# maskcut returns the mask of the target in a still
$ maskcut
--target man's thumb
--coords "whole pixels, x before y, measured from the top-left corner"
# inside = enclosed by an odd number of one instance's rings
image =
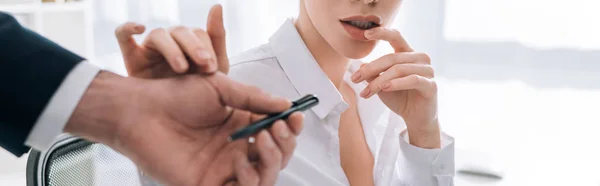
[[[211,39],[216,56],[218,61],[219,71],[223,72],[223,73],[227,74],[229,70],[229,63],[227,54],[226,43],[226,32],[224,27],[223,18],[223,10],[222,5],[218,4],[212,7],[210,11],[208,16],[207,27],[207,32]]]
[[[291,102],[287,99],[271,95],[256,87],[244,84],[231,79],[224,74],[218,72],[213,74],[209,81],[216,90],[223,104],[237,109],[246,110],[258,114],[267,114],[284,111],[291,107]]]

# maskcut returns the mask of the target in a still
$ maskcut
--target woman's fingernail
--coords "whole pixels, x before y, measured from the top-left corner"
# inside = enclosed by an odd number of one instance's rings
[[[352,75],[351,81],[352,80],[353,82],[357,82],[362,76],[362,74],[358,71],[356,72]]]
[[[368,87],[364,89],[360,94],[361,97],[366,98],[370,93],[370,87],[369,89]]]
[[[381,89],[386,89],[390,88],[391,84],[390,82],[388,82],[384,83],[381,87],[383,88]]]

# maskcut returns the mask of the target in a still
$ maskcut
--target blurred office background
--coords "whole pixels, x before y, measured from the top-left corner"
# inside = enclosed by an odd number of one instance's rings
[[[405,0],[394,27],[400,29],[407,39],[417,50],[427,52],[432,56],[440,87],[440,118],[444,130],[456,138],[456,168],[481,167],[502,175],[503,180],[460,174],[456,176],[455,185],[512,185],[600,185],[600,80],[600,10],[600,1],[586,0]],[[211,4],[220,3],[224,5],[229,54],[233,56],[267,41],[269,37],[287,18],[297,16],[299,0],[107,0],[41,3],[37,0],[0,0],[0,10],[16,14],[22,23],[87,58],[93,63],[120,74],[125,74],[119,49],[113,33],[117,26],[127,21],[132,21],[145,24],[149,29],[181,25],[205,28],[207,14]],[[25,167],[26,157],[14,158],[4,150],[0,150],[0,185],[25,185]],[[383,42],[366,60],[373,59],[393,51]]]

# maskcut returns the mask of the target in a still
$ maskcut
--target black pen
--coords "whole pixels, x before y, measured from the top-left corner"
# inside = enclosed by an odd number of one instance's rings
[[[233,141],[239,139],[249,137],[255,134],[264,129],[271,127],[275,121],[282,119],[286,119],[293,113],[299,111],[304,111],[318,104],[320,102],[316,96],[309,94],[293,102],[292,107],[284,112],[272,114],[269,115],[265,118],[255,122],[244,128],[237,131],[230,135],[228,139],[229,141]]]

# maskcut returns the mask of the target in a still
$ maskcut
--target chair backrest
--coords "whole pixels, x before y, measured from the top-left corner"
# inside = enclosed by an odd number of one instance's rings
[[[137,168],[134,163],[124,156],[108,147],[102,144],[90,142],[80,138],[68,135],[61,135],[46,152],[32,150],[29,156],[26,174],[27,178],[27,186],[105,186],[117,186],[121,185],[132,186],[144,185],[142,186],[159,185],[151,179],[143,175]]]

